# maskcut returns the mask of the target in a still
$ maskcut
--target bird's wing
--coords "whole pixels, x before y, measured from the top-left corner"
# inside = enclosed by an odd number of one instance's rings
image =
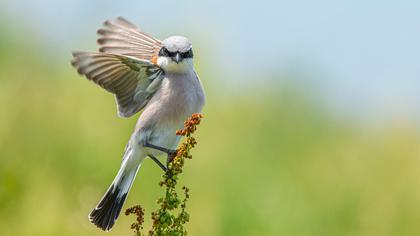
[[[131,23],[121,17],[119,17],[113,20],[108,20],[104,22],[104,27],[98,30],[97,33],[99,34],[98,43],[100,46],[99,51],[102,52],[127,56],[133,57],[141,60],[145,60],[156,64],[157,55],[162,46],[160,40],[154,38],[148,35]]]
[[[152,96],[158,89],[163,78],[163,71],[157,66],[145,60],[140,60],[136,58],[127,56],[104,53],[84,52],[73,52],[73,58],[72,65],[77,69],[79,74],[85,75],[89,79],[108,91],[115,94],[118,108],[118,114],[122,117],[130,117],[139,111],[145,106]]]

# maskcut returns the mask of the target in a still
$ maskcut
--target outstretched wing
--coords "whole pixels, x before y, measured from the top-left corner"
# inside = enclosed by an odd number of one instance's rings
[[[98,42],[100,46],[99,53],[85,52],[74,52],[72,64],[78,71],[78,72],[115,95],[118,108],[118,114],[123,117],[130,117],[139,111],[145,106],[159,86],[162,79],[163,72],[156,64],[156,59],[161,46],[161,42],[146,34],[122,17],[106,21],[103,28],[98,30],[99,37]]]
[[[104,21],[104,27],[98,30],[97,33],[101,36],[97,39],[100,46],[99,51],[107,53],[122,55],[133,57],[141,60],[145,60],[156,64],[155,60],[157,57],[158,53],[162,46],[160,41],[148,35],[131,23],[121,17],[119,17],[113,20]]]
[[[105,53],[83,52],[73,52],[73,58],[72,65],[77,69],[79,74],[85,75],[87,78],[115,95],[118,108],[118,114],[122,117],[130,117],[139,111],[145,106],[152,96],[157,90],[163,77],[163,71],[155,65],[145,60],[140,60],[136,58],[127,56]]]

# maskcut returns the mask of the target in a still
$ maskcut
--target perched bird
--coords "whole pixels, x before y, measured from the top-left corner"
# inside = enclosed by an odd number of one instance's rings
[[[99,37],[98,42],[100,46],[99,52],[73,52],[72,64],[79,73],[111,93],[115,95],[119,117],[130,117],[142,110],[135,128],[126,146],[119,171],[112,183],[96,207],[89,215],[89,220],[98,227],[105,231],[109,231],[113,226],[121,210],[141,164],[146,157],[153,159],[163,170],[168,169],[155,157],[164,154],[168,155],[168,162],[174,156],[180,137],[176,135],[176,130],[182,128],[184,122],[191,114],[201,112],[206,98],[199,78],[194,69],[192,44],[188,39],[182,36],[172,36],[161,41],[150,36],[123,18],[119,17],[113,20],[106,21],[103,28],[98,30]]]

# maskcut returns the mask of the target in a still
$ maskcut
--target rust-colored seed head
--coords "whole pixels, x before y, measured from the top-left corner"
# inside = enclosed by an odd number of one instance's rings
[[[176,132],[177,135],[185,136],[189,136],[191,134],[196,130],[196,126],[200,124],[201,118],[204,117],[200,114],[193,114],[192,116],[187,119],[184,123],[184,128]]]
[[[136,234],[139,234],[141,229],[143,228],[144,218],[144,211],[139,204],[130,208],[126,209],[125,214],[126,215],[134,214],[138,217],[136,217],[136,222],[132,224],[131,224],[130,228],[134,230]]]

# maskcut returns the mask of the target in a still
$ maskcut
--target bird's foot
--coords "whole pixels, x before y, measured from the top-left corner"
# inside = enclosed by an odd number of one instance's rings
[[[177,155],[178,151],[176,150],[171,150],[168,152],[167,161],[167,166],[166,164],[167,169],[169,169],[169,165]]]

